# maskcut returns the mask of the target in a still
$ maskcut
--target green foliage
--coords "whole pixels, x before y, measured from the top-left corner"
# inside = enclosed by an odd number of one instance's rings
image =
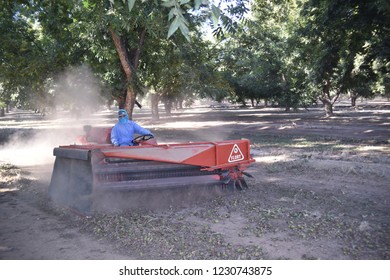
[[[194,36],[190,43],[187,41],[180,41],[180,37],[176,37],[172,40],[163,39],[150,47],[155,51],[150,51],[148,56],[145,57],[145,66],[141,74],[140,78],[147,86],[152,88],[155,92],[165,104],[172,102],[186,100],[188,104],[198,96],[204,97],[212,95],[219,86],[218,84],[217,72],[212,71],[214,66],[208,58],[211,51],[205,42]]]
[[[170,23],[167,35],[167,38],[171,38],[172,35],[179,29],[181,33],[189,42],[190,40],[190,33],[188,17],[188,12],[192,10],[198,11],[202,7],[209,6],[211,13],[211,18],[216,26],[222,15],[225,19],[229,18],[222,14],[220,8],[211,3],[206,0],[162,0],[161,6],[169,9],[168,20]],[[119,6],[122,4],[127,4],[128,11],[131,12],[135,5],[136,0],[126,0],[118,1],[110,0],[111,5],[114,6],[114,5]],[[143,0],[142,3],[151,2],[147,0]]]
[[[317,1],[283,0],[279,1],[253,1],[251,9],[252,17],[237,29],[235,34],[227,37],[222,43],[221,51],[224,65],[223,70],[225,77],[234,90],[230,98],[232,101],[245,103],[245,99],[257,100],[264,99],[285,107],[286,109],[309,105],[319,99],[327,105],[329,110],[340,94],[348,94],[355,96],[370,97],[380,92],[385,92],[389,70],[389,47],[384,38],[389,38],[389,5],[384,1],[347,1],[335,0]]]
[[[304,102],[302,91],[299,84],[302,82],[302,70],[298,67],[299,63],[295,59],[296,54],[293,48],[293,38],[295,30],[294,24],[296,20],[298,12],[298,8],[294,5],[295,1],[282,1],[275,3],[266,3],[262,1],[256,1],[252,6],[252,20],[248,22],[224,43],[225,76],[234,90],[234,93],[230,99],[236,102],[240,102],[246,105],[245,100],[251,98],[253,106],[262,99],[284,106],[288,111],[291,107],[296,108],[302,102]]]
[[[318,95],[318,86],[320,86],[320,98],[330,101],[334,100],[337,94],[351,92],[358,95],[367,97],[373,94],[372,88],[382,75],[389,72],[389,50],[385,38],[389,38],[389,5],[384,1],[355,1],[351,0],[345,1],[336,0],[318,1],[312,0],[306,2],[303,7],[301,17],[307,19],[305,25],[301,28],[300,35],[302,36],[301,55],[308,65],[307,70],[310,74],[307,83],[307,89],[312,91],[313,96]],[[374,65],[382,65],[377,67]]]
[[[41,27],[36,21],[36,12],[35,8],[22,1],[20,3],[10,2],[1,6],[0,25],[1,47],[0,51],[1,63],[0,67],[1,99],[3,103],[30,108],[36,109],[49,103],[48,97],[44,93],[50,77],[48,73],[55,72],[62,59],[54,55],[54,50],[58,45],[42,33]]]
[[[390,6],[386,0],[373,1],[335,0],[304,0],[252,1],[250,17],[246,0],[227,0],[215,1],[193,0],[104,0],[57,0],[24,0],[20,1],[7,1],[0,6],[0,107],[10,104],[34,109],[53,106],[54,90],[59,74],[72,66],[88,65],[102,83],[106,100],[119,99],[130,85],[141,95],[143,86],[153,87],[155,91],[169,99],[183,98],[189,100],[197,96],[213,98],[220,101],[225,98],[244,104],[249,99],[255,104],[261,100],[290,109],[308,105],[319,100],[331,106],[340,94],[348,94],[353,98],[389,94],[390,48],[388,41],[390,29]],[[126,76],[109,30],[115,31],[123,45],[134,74],[131,80]],[[196,27],[207,21],[213,29],[213,33],[218,39],[215,44],[201,39]]]

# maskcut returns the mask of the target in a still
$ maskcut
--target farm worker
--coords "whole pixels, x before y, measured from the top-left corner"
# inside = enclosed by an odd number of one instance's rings
[[[134,144],[132,141],[134,137],[134,133],[142,135],[148,135],[146,134],[154,135],[150,131],[142,127],[133,121],[129,119],[127,111],[121,108],[118,112],[118,121],[113,128],[111,132],[111,141],[114,146],[133,146]]]

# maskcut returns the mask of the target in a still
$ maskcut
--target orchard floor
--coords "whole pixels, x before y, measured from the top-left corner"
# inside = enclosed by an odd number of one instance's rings
[[[148,109],[137,110],[133,119],[153,131],[159,142],[213,141],[246,138],[251,140],[251,152],[256,161],[247,171],[255,178],[246,178],[249,186],[248,190],[231,192],[185,189],[160,193],[144,193],[136,198],[148,207],[115,208],[118,202],[110,201],[109,207],[99,206],[91,216],[82,216],[52,203],[47,194],[53,163],[52,149],[56,146],[73,143],[75,136],[81,133],[82,124],[109,125],[115,123],[115,111],[104,111],[92,114],[88,119],[71,119],[65,112],[43,117],[29,112],[13,111],[0,120],[0,259],[245,259],[390,259],[390,103],[385,101],[377,102],[361,102],[356,110],[339,104],[333,117],[324,119],[322,109],[314,109],[287,112],[274,108],[220,108],[200,107],[173,112],[172,116],[161,115],[160,121],[151,122]]]

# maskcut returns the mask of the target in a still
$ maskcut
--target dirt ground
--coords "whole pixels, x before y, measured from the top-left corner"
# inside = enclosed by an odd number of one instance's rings
[[[134,209],[99,209],[91,216],[83,216],[52,203],[47,194],[53,163],[52,149],[56,146],[71,143],[84,124],[108,125],[115,123],[115,111],[106,111],[93,114],[89,119],[66,118],[66,112],[59,116],[41,116],[27,112],[14,111],[0,119],[0,253],[0,259],[298,259],[390,259],[390,102],[364,101],[355,110],[338,103],[335,117],[324,119],[322,109],[313,108],[296,112],[287,112],[274,108],[220,108],[200,107],[174,112],[172,116],[162,115],[160,122],[151,122],[149,112],[145,109],[136,113],[135,120],[153,131],[160,142],[211,141],[246,138],[251,140],[251,152],[256,161],[247,171],[255,178],[246,178],[249,188],[243,191],[227,192],[219,190],[186,190],[144,194],[136,198],[153,207]],[[118,205],[112,200],[111,206]]]

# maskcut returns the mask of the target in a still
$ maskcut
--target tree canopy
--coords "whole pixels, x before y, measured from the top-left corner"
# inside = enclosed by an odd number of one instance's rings
[[[349,95],[353,104],[357,97],[371,97],[377,95],[389,95],[390,69],[390,6],[386,0],[357,1],[353,0],[254,0],[250,2],[245,0],[145,0],[80,0],[74,1],[20,0],[1,3],[0,11],[0,108],[5,108],[9,105],[38,110],[54,107],[58,100],[64,108],[78,110],[81,98],[72,99],[72,91],[85,96],[84,100],[91,100],[94,94],[97,103],[110,103],[114,100],[131,114],[139,96],[147,92],[151,93],[154,117],[158,118],[158,102],[163,102],[168,114],[175,103],[180,107],[185,99],[189,103],[197,98],[208,97],[218,101],[226,99],[246,106],[249,100],[254,107],[261,101],[291,110],[318,102],[323,104],[327,115],[333,115],[333,105],[340,95]],[[205,30],[212,30],[213,39],[204,35]]]

